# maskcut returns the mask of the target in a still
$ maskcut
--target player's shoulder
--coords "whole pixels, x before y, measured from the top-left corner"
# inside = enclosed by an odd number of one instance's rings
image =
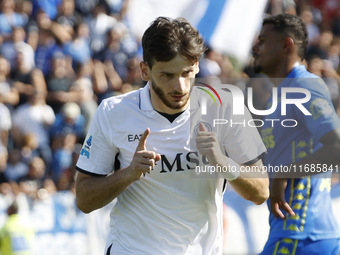
[[[329,93],[328,87],[327,86],[324,80],[320,77],[306,70],[304,70],[299,76],[293,79],[292,79],[294,86],[294,87],[298,87],[309,90],[312,94],[319,96],[324,96],[328,97]]]
[[[121,109],[121,108],[138,106],[140,99],[140,93],[141,89],[140,89],[118,95],[113,96],[105,99],[100,103],[99,108],[102,111],[106,112],[111,111],[115,111]]]
[[[230,102],[230,99],[232,99],[233,95],[238,95],[240,92],[242,95],[242,90],[236,86],[231,84],[211,83],[212,84],[208,83],[198,82],[200,83],[196,83],[193,89],[194,94],[196,95],[198,99],[202,99],[205,96],[210,98],[209,102],[217,104],[217,103],[221,103],[221,105],[223,101],[225,103]]]

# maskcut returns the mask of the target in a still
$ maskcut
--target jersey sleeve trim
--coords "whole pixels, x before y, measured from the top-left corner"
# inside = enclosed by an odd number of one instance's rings
[[[98,174],[87,171],[80,168],[76,166],[75,169],[80,172],[85,174],[88,175],[96,177],[104,177],[107,175]]]
[[[242,164],[248,166],[253,164],[262,159],[263,161],[263,158],[266,156],[264,155],[268,152],[263,152],[262,154],[252,160],[249,161]]]

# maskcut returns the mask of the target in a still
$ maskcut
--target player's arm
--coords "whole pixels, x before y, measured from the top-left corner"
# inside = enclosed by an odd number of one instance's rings
[[[320,138],[320,142],[324,145],[322,147],[307,157],[297,162],[292,163],[291,169],[295,169],[295,172],[280,172],[275,175],[272,181],[270,199],[270,206],[274,216],[279,218],[286,219],[283,211],[287,212],[291,215],[295,214],[285,199],[285,189],[287,185],[287,178],[297,178],[314,175],[323,172],[329,168],[333,170],[335,169],[335,166],[339,165],[340,161],[340,129],[338,128],[329,132]]]
[[[204,125],[200,125],[200,132],[196,139],[196,145],[199,152],[208,158],[209,164],[212,166],[228,169],[231,171],[222,171],[219,173],[222,177],[227,179],[239,195],[244,198],[251,201],[256,204],[262,204],[269,196],[269,179],[266,172],[265,174],[262,170],[262,161],[260,160],[249,166],[241,166],[223,154],[222,152],[215,133],[206,131]],[[245,168],[249,167],[251,171],[241,171],[241,167]]]
[[[251,201],[256,204],[261,204],[268,199],[269,195],[269,179],[267,173],[262,170],[262,160],[259,160],[253,164],[249,165],[242,165],[243,168],[249,168],[249,172],[248,170],[241,171],[238,178],[229,182],[235,191],[242,197],[247,200]]]
[[[132,161],[128,167],[114,172],[106,176],[94,176],[79,172],[76,174],[76,200],[78,208],[83,212],[88,213],[104,206],[108,204],[127,188],[132,183],[140,179],[143,174],[150,171],[154,166],[156,161],[160,160],[160,155],[152,151],[147,151],[145,147],[146,140],[151,130],[147,129],[143,134],[136,149]]]

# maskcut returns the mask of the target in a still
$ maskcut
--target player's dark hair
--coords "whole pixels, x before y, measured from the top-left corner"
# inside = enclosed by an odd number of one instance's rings
[[[193,63],[199,61],[205,50],[203,39],[199,33],[186,19],[182,18],[172,19],[165,17],[159,17],[154,21],[153,21],[142,37],[143,57],[144,60],[151,69],[155,61],[159,61],[166,62],[172,60],[178,54]]]
[[[289,14],[278,14],[280,15],[272,16],[268,17],[263,20],[262,26],[268,24],[272,24],[274,28],[274,31],[290,37],[294,40],[295,44],[298,45],[298,54],[301,58],[302,61],[305,57],[308,43],[308,35],[306,27],[303,21],[297,16]]]

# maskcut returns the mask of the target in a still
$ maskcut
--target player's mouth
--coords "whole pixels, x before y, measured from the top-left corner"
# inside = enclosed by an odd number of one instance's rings
[[[259,54],[258,54],[254,52],[252,52],[252,57],[255,59],[259,57]]]
[[[173,100],[176,101],[182,101],[186,96],[186,94],[180,94],[182,95],[175,94],[171,94],[173,95],[170,95]]]

